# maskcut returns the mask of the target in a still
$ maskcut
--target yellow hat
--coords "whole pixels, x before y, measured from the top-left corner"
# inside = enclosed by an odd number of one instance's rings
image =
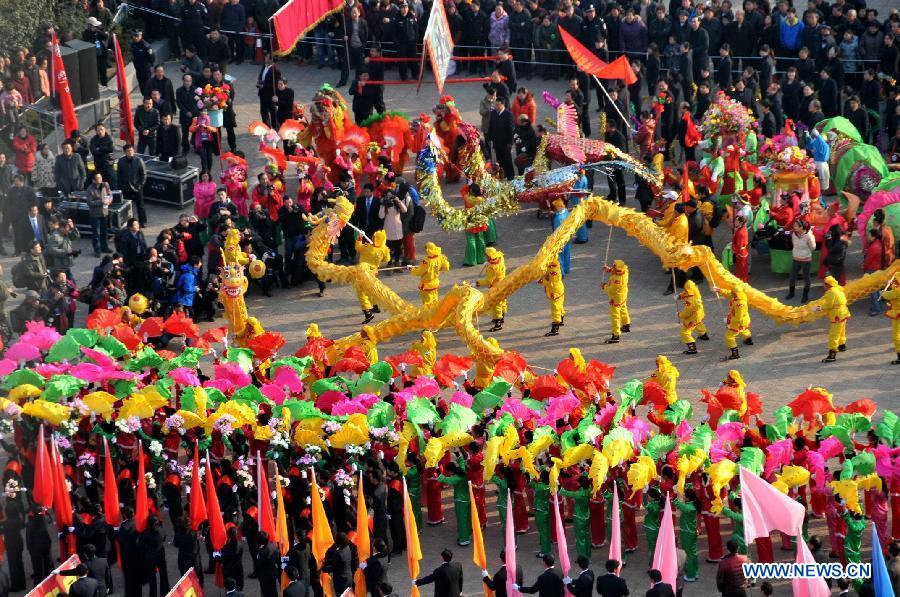
[[[616,260],[612,263],[616,269],[622,269],[627,267],[626,263],[622,260]]]
[[[132,312],[139,315],[144,313],[147,309],[149,305],[148,300],[145,296],[139,293],[136,293],[129,298],[128,305],[131,308]]]
[[[313,338],[317,338],[321,337],[321,333],[320,333],[318,325],[315,323],[310,323],[306,331],[306,335],[307,339]]]
[[[431,242],[427,242],[425,249],[427,255],[433,257],[441,255],[442,251],[440,247]]]
[[[485,252],[486,258],[492,263],[494,263],[500,259],[505,255],[500,251],[494,247],[486,247]]]
[[[729,370],[729,371],[726,377],[726,381],[730,380],[733,384],[741,386],[745,386],[746,384],[738,370]]]
[[[386,240],[386,233],[383,229],[375,232],[372,239],[374,247],[381,247],[385,246]]]
[[[823,281],[825,286],[831,288],[839,285],[837,281],[834,277],[829,275],[825,277],[824,281]]]
[[[254,259],[248,266],[248,271],[251,278],[256,279],[260,279],[264,277],[266,273],[266,266],[263,261],[258,259]]]

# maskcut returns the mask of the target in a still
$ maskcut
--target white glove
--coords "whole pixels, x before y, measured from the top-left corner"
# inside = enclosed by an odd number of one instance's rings
[[[282,562],[280,566],[282,570],[286,570],[286,569],[288,566],[288,564],[284,562]]]
[[[572,582],[572,578],[568,576],[564,576],[563,580],[566,585],[570,584]]]
[[[411,586],[416,586],[416,579],[412,579],[411,582]]]
[[[482,570],[482,578],[486,578],[490,575],[489,574],[487,570]]]
[[[221,558],[222,556],[221,552],[219,551],[214,551],[212,555],[214,559],[215,558]]]
[[[514,583],[510,586],[512,586],[513,590],[518,591],[519,591],[520,587],[518,584]]]
[[[366,562],[360,562],[359,565],[359,569],[364,570],[368,567],[367,566]]]
[[[68,527],[68,533],[73,533],[75,531],[75,527],[73,526]]]

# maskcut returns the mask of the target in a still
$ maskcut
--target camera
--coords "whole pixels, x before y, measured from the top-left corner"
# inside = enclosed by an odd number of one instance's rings
[[[76,258],[80,256],[83,250],[79,249],[73,249],[70,254],[72,258]]]

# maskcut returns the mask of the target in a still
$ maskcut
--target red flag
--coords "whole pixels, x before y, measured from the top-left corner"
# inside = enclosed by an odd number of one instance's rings
[[[189,508],[191,528],[196,531],[203,521],[207,520],[208,516],[206,505],[203,494],[199,468],[199,450],[197,442],[195,448],[192,470],[190,504]]]
[[[621,56],[605,66],[600,73],[596,73],[596,77],[604,79],[617,79],[624,80],[626,85],[632,85],[637,81],[637,77],[632,68],[628,60],[625,56]]]
[[[579,41],[560,26],[558,26],[561,38],[565,46],[573,60],[580,69],[590,74],[598,76],[608,65],[594,54],[591,50],[584,46]]]
[[[291,0],[275,13],[271,19],[275,35],[276,45],[275,55],[284,56],[291,53],[298,40],[309,32],[329,15],[342,9],[345,0]]]
[[[209,515],[209,533],[210,539],[214,552],[220,552],[226,543],[227,539],[224,522],[216,491],[208,456],[207,454],[206,471],[206,494],[207,508]],[[222,573],[222,566],[221,559],[216,559],[216,568],[215,578],[216,586],[220,587],[224,587],[224,579]]]
[[[268,485],[267,476],[264,470],[263,464],[260,453],[257,451],[257,483],[258,495],[257,504],[259,512],[258,515],[258,522],[259,530],[266,533],[270,540],[274,540],[276,534],[274,516],[272,507],[271,496]]]
[[[694,147],[703,139],[701,134],[695,125],[689,112],[685,112],[682,118],[685,122],[686,126],[685,143],[686,147]]]
[[[117,480],[109,450],[108,442],[104,438],[104,443],[106,456],[104,474],[104,491],[103,502],[105,521],[114,528],[120,527],[121,522],[120,503],[117,484]]]
[[[74,533],[73,508],[61,456],[57,450],[55,443],[51,443],[51,457],[54,467],[54,508],[58,531],[65,533],[65,539],[60,538],[60,551],[62,558],[76,552],[76,539]]]
[[[148,497],[143,448],[141,443],[139,443],[139,455],[137,489],[135,505],[135,527],[138,532],[142,532],[147,528],[149,516],[149,499]]]
[[[691,185],[688,170],[688,166],[686,162],[683,167],[681,198],[682,202],[686,202],[690,201],[690,187]]]
[[[51,508],[54,501],[54,477],[52,465],[50,461],[44,436],[44,428],[42,424],[39,430],[37,448],[34,479],[33,494],[33,498],[36,503],[46,508]]]
[[[126,79],[124,63],[120,46],[118,40],[117,35],[113,35],[114,46],[116,65],[116,73],[117,91],[119,103],[120,121],[120,139],[130,144],[134,144],[134,129],[128,84]]]
[[[53,57],[54,89],[59,101],[65,135],[67,136],[74,130],[78,130],[79,126],[69,86],[64,64],[61,55],[59,44],[55,31],[51,30],[51,34]]]

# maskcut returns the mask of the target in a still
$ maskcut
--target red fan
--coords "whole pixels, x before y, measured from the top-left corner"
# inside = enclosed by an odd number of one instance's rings
[[[432,370],[439,384],[446,387],[452,385],[455,379],[469,370],[472,366],[473,362],[471,358],[449,354],[445,354],[433,366]]]
[[[159,337],[164,333],[163,325],[163,317],[149,317],[138,328],[137,333],[143,338]]]
[[[792,409],[792,411],[795,417],[802,415],[806,421],[814,421],[816,413],[823,414],[834,411],[834,407],[826,395],[814,389],[808,389],[803,392],[787,405]]]
[[[221,156],[222,160],[230,164],[240,164],[246,166],[247,164],[246,159],[243,158],[231,152],[227,152]]]
[[[121,322],[121,309],[118,307],[112,310],[102,309],[96,309],[89,314],[86,323],[86,327],[90,329],[105,330],[114,327]]]
[[[192,342],[192,347],[202,349],[204,354],[206,354],[210,351],[211,347],[210,343],[204,337],[200,337],[202,338],[197,339]]]
[[[419,353],[412,351],[408,351],[398,355],[391,355],[385,359],[392,367],[394,375],[399,375],[401,372],[400,364],[413,365],[422,365],[423,361],[422,357]]]
[[[201,339],[211,344],[218,343],[222,343],[227,338],[228,330],[226,326],[213,328],[207,331],[202,335]]]
[[[877,409],[876,403],[870,399],[860,399],[849,404],[841,410],[845,413],[858,413],[864,415],[865,417],[870,418],[874,415]]]
[[[142,340],[129,325],[121,324],[112,329],[112,336],[124,345],[128,350],[134,350],[138,348],[142,342]]]
[[[550,374],[536,377],[530,387],[530,398],[537,400],[544,400],[551,397],[556,397],[565,394],[568,389],[558,379],[555,375]]]
[[[295,119],[286,119],[279,128],[278,135],[283,139],[296,139],[296,136],[307,128],[306,124]]]
[[[760,395],[753,392],[747,392],[746,394],[747,408],[745,413],[745,417],[749,418],[749,417],[761,414],[763,409],[761,397]]]
[[[713,393],[705,389],[701,390],[703,396],[700,401],[707,404],[707,412],[709,416],[709,423],[711,428],[715,429],[723,413],[728,410],[740,411],[742,404],[741,400],[735,389],[725,387]]]
[[[175,312],[165,320],[164,327],[165,331],[175,336],[183,336],[187,338],[199,338],[199,327],[193,322],[191,318],[186,317],[181,313]]]
[[[642,404],[646,404],[659,413],[664,412],[668,405],[667,392],[661,385],[656,382],[650,381],[645,381],[643,387],[643,393]]]
[[[352,372],[360,374],[368,369],[370,364],[361,346],[351,346],[344,354],[344,356],[335,364],[333,368],[335,372]]]
[[[264,136],[270,129],[264,122],[257,120],[249,122],[247,129],[249,134],[260,137]]]
[[[248,347],[253,351],[257,359],[261,360],[265,360],[274,356],[277,352],[285,343],[285,339],[280,333],[274,332],[266,332],[253,338],[250,342]]]
[[[176,353],[170,350],[165,349],[161,349],[157,351],[158,356],[159,356],[165,360],[168,361],[175,359],[177,357]]]
[[[265,155],[268,160],[276,163],[280,171],[284,171],[287,166],[287,158],[282,150],[275,149],[268,147],[261,147],[260,152]]]
[[[493,373],[495,377],[500,377],[509,383],[515,384],[519,382],[523,372],[527,369],[527,363],[520,353],[513,351],[505,351],[496,364]]]
[[[334,341],[323,337],[314,338],[308,339],[306,345],[295,352],[295,356],[301,358],[305,356],[311,356],[316,362],[327,362],[327,349],[333,345]]]

